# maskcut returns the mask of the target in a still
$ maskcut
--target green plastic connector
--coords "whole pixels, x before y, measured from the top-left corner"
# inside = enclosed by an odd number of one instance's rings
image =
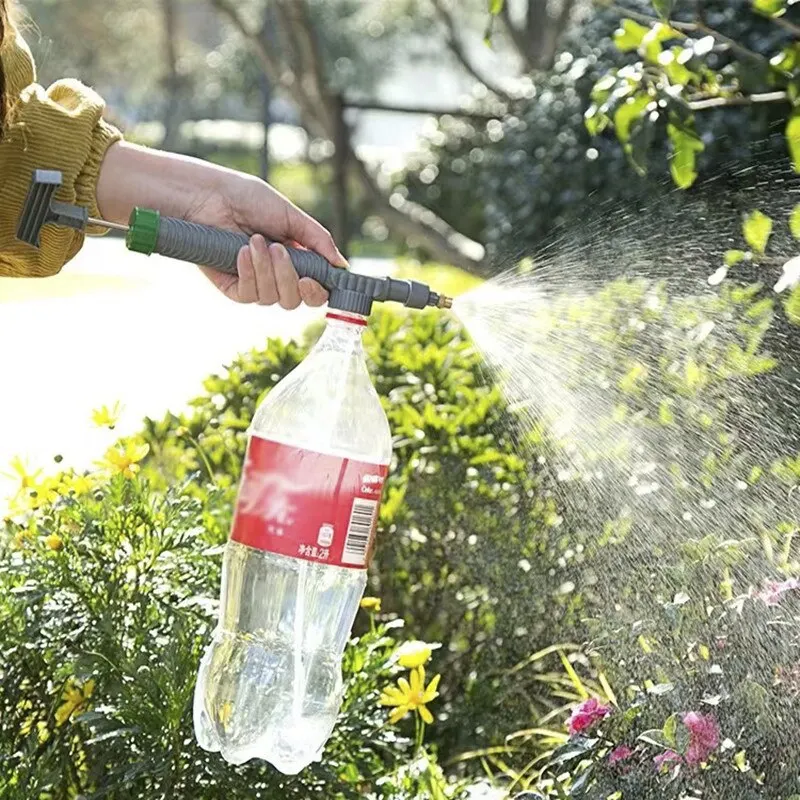
[[[149,255],[155,251],[161,226],[160,211],[136,207],[132,211],[129,221],[129,229],[126,236],[126,247],[132,251]]]

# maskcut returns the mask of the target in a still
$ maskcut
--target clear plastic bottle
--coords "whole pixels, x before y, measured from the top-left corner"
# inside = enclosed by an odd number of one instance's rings
[[[361,343],[365,317],[330,311],[325,332],[305,360],[269,393],[255,413],[231,536],[224,555],[219,624],[199,669],[194,701],[194,723],[197,740],[203,749],[220,752],[229,763],[240,764],[254,758],[264,759],[286,774],[295,774],[317,759],[332,732],[342,699],[341,660],[366,583],[366,568],[372,550],[378,505],[391,454],[391,438],[387,419],[369,376]]]

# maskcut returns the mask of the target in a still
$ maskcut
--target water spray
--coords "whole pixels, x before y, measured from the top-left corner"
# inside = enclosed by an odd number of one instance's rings
[[[249,243],[249,235],[161,215],[157,210],[135,207],[126,226],[91,217],[85,207],[55,200],[53,196],[62,183],[62,175],[59,171],[35,170],[17,228],[17,239],[38,248],[43,227],[53,225],[83,231],[90,225],[125,233],[126,248],[131,251],[147,255],[155,253],[168,258],[208,266],[232,275],[238,274],[236,263],[239,251]],[[313,279],[330,292],[329,307],[366,316],[370,313],[374,301],[396,302],[410,308],[421,309],[429,306],[448,310],[452,305],[452,298],[436,292],[422,282],[384,277],[367,276],[334,266],[321,256],[308,250],[286,247],[290,259],[299,276]]]

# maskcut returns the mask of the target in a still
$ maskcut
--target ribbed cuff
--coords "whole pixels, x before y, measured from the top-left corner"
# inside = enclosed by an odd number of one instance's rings
[[[102,218],[97,203],[97,185],[102,164],[109,147],[122,139],[122,134],[112,125],[100,118],[93,132],[91,143],[83,168],[76,177],[75,189],[78,204],[88,208],[90,216],[97,218]],[[106,228],[95,226],[87,226],[86,233],[93,235],[102,235],[108,232]]]

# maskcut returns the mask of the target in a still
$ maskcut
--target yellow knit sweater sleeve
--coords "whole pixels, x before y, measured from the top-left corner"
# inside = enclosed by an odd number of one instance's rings
[[[18,34],[4,45],[0,52],[12,107],[11,118],[0,144],[0,276],[47,276],[57,273],[81,248],[84,236],[78,231],[47,226],[42,230],[40,250],[16,241],[15,231],[34,169],[59,170],[63,175],[63,184],[55,195],[57,199],[86,206],[91,216],[100,217],[96,201],[96,186],[101,164],[108,146],[122,138],[119,132],[103,120],[104,102],[94,91],[75,80],[61,80],[46,90],[35,83],[35,68],[29,49]],[[103,230],[89,230],[99,234]]]

